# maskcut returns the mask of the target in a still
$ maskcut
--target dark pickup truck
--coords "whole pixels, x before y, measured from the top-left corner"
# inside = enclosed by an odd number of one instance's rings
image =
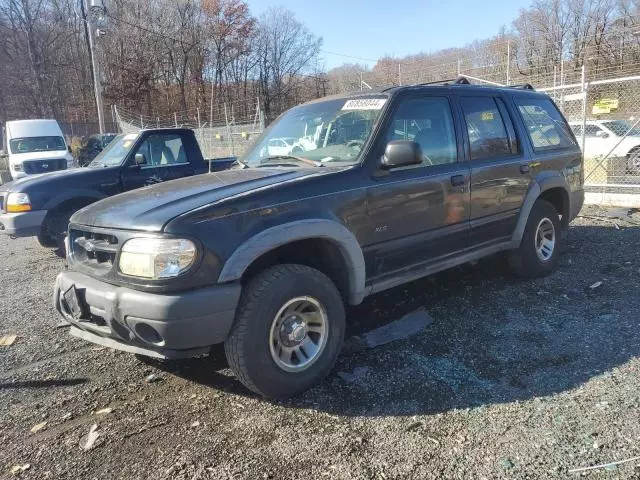
[[[460,81],[453,84],[403,87],[322,99],[290,109],[269,127],[240,161],[247,167],[163,184],[106,199],[77,212],[71,219],[67,241],[69,268],[56,279],[54,302],[60,314],[72,324],[71,333],[89,341],[138,354],[164,358],[199,356],[208,353],[212,345],[224,342],[226,357],[239,380],[251,390],[268,397],[287,397],[310,387],[329,372],[341,349],[345,328],[345,304],[358,304],[367,296],[462,263],[504,251],[517,275],[540,276],[554,271],[562,241],[561,232],[578,213],[583,203],[583,160],[577,141],[551,98],[528,87],[502,88],[472,86]]]
[[[210,165],[203,157],[193,131],[189,129],[170,128],[144,130],[138,133],[119,135],[86,167],[27,177],[0,186],[0,232],[16,237],[36,236],[43,247],[62,247],[70,216],[76,211],[96,201],[119,193],[162,182],[228,168],[234,159],[213,160]]]

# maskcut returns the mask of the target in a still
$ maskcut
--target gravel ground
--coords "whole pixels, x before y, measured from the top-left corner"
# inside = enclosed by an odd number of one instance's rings
[[[459,268],[371,297],[361,306],[349,310],[349,336],[360,335],[423,306],[433,322],[409,338],[370,349],[345,349],[332,375],[311,391],[286,402],[270,403],[248,393],[235,379],[219,354],[209,359],[165,363],[143,362],[131,355],[100,348],[70,337],[50,304],[54,276],[64,267],[62,261],[30,239],[12,240],[0,235],[0,334],[18,334],[14,345],[0,348],[0,476],[12,477],[12,466],[30,464],[18,477],[28,479],[159,479],[460,478],[561,478],[584,475],[593,478],[640,478],[640,460],[576,474],[568,470],[640,456],[640,249],[640,213],[588,207],[568,230],[558,272],[544,279],[524,281],[511,276],[501,256]],[[92,425],[97,436],[91,449],[84,450]],[[144,381],[152,373],[155,382]]]

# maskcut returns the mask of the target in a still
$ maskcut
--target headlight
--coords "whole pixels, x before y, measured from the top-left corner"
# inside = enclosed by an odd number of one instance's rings
[[[9,193],[6,200],[6,212],[11,213],[26,212],[32,209],[30,202],[29,196],[25,193],[17,193]]]
[[[175,277],[187,271],[194,263],[196,256],[196,248],[193,242],[185,239],[139,238],[134,238],[125,242],[122,248],[119,261],[119,269],[122,274],[143,278],[158,279]]]

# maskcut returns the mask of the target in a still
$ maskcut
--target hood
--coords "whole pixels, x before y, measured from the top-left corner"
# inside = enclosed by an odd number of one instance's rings
[[[279,168],[251,168],[204,174],[145,187],[102,200],[79,211],[71,218],[71,223],[98,227],[144,231],[161,231],[164,225],[172,219],[197,208],[258,189],[318,173],[319,168],[294,168],[290,170]]]
[[[44,192],[51,196],[55,193],[71,188],[76,189],[88,188],[103,183],[113,176],[118,174],[119,168],[72,168],[74,169],[61,170],[42,174],[27,176],[21,178],[0,186],[0,191],[20,192],[24,192],[30,195],[36,194],[40,192]]]
[[[38,151],[26,153],[10,153],[10,160],[11,164],[20,163],[25,161],[36,160],[45,160],[50,159],[69,158],[71,154],[66,150],[46,151]]]

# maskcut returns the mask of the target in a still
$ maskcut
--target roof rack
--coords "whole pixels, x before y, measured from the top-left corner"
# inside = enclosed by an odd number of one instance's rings
[[[535,91],[535,89],[531,84],[527,83],[523,84],[509,85],[509,88],[513,88],[529,90]]]
[[[447,79],[429,82],[417,84],[417,86],[435,85],[439,84],[448,85],[452,84],[463,85],[470,85],[470,82],[464,77],[461,76],[454,79]]]

